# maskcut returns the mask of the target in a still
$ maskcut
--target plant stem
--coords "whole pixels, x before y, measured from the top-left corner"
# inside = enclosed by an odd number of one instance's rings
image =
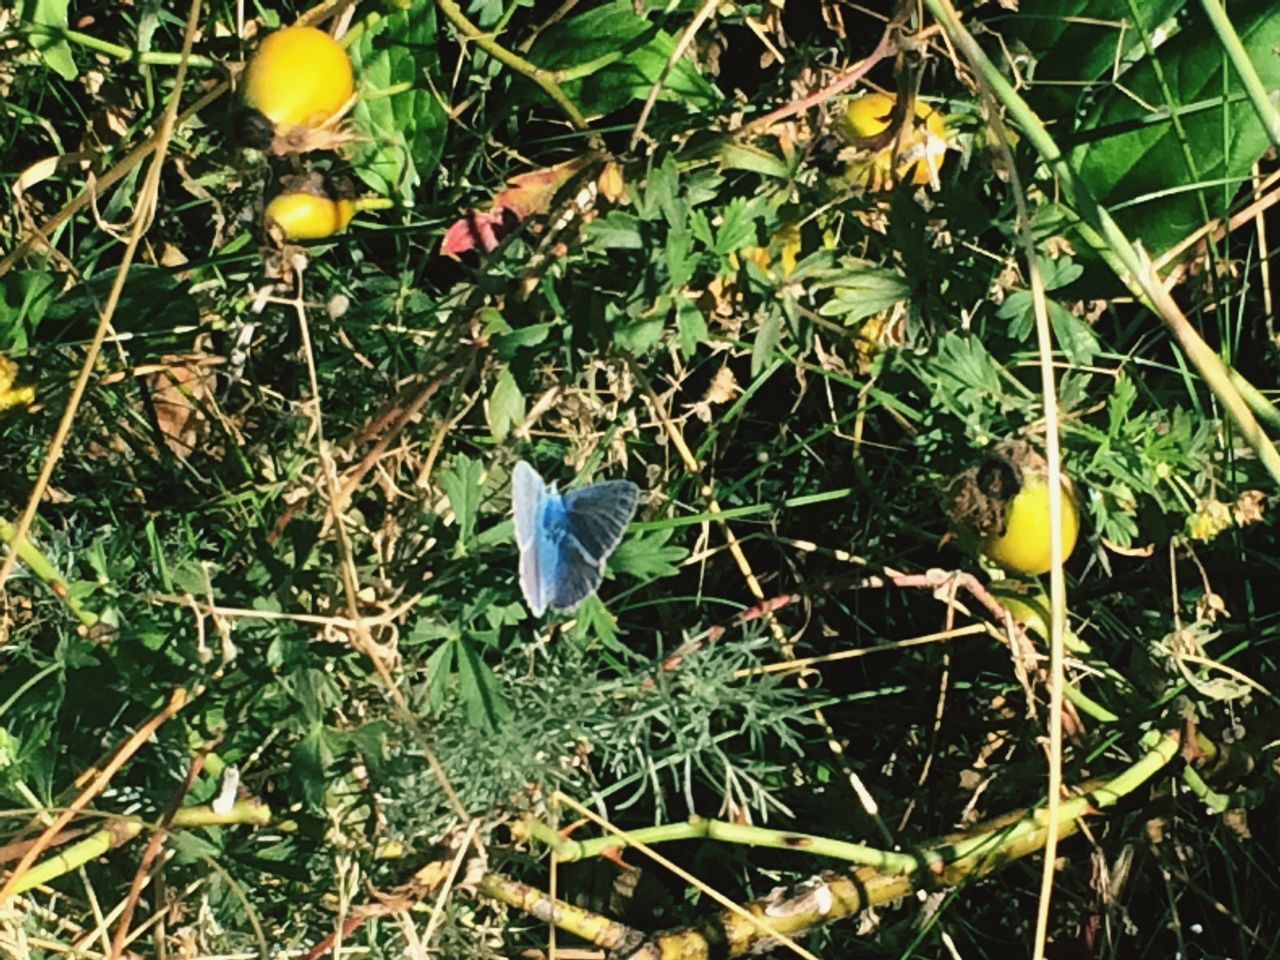
[[[68,584],[44,553],[28,539],[24,538],[17,548],[17,555],[38,578],[48,585],[49,589],[63,602],[84,627],[91,629],[99,623],[98,616],[84,607],[71,593]],[[5,519],[0,518],[0,541],[11,544],[16,534],[16,528]]]
[[[748,846],[795,850],[876,868],[884,873],[905,875],[917,872],[927,865],[926,859],[914,855],[885,851],[864,845],[813,835],[694,816],[684,823],[665,824],[626,832],[626,840],[611,836],[579,841],[565,839],[549,825],[532,818],[525,824],[531,836],[555,850],[562,863],[600,856],[604,851],[626,848],[632,840],[645,844],[700,838]]]
[[[1273,144],[1280,146],[1280,115],[1246,50],[1227,13],[1218,0],[1201,0],[1201,4],[1247,92],[1259,119]],[[1268,55],[1274,55],[1274,50],[1268,49]]]
[[[55,26],[24,22],[19,29],[24,33],[48,36],[61,39],[120,61],[161,66],[177,66],[182,60],[182,54],[169,52],[142,52],[77,31]],[[219,62],[204,56],[192,54],[187,59],[188,66],[197,68],[212,69],[222,66]]]
[[[483,32],[469,20],[454,0],[436,0],[439,9],[461,34],[500,62],[533,81],[563,110],[574,126],[580,130],[587,130],[587,121],[575,104],[571,101],[551,74],[502,46],[489,34]]]
[[[1130,242],[1105,207],[1100,204],[1060,150],[1034,111],[1009,83],[963,25],[949,0],[925,0],[928,8],[1015,120],[1058,178],[1066,200],[1085,225],[1095,230],[1102,240],[1104,258],[1120,278],[1140,300],[1162,319],[1271,476],[1280,486],[1280,453],[1268,438],[1243,397],[1233,384],[1230,368],[1200,336],[1166,290],[1149,259]]]

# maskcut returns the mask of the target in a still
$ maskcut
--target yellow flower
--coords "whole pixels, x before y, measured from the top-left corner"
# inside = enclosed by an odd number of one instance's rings
[[[948,145],[945,116],[917,98],[914,102],[914,120],[905,124],[898,135],[882,145],[879,139],[888,131],[897,98],[887,94],[871,93],[853,100],[847,106],[837,130],[847,142],[863,151],[848,161],[845,174],[851,181],[871,190],[884,190],[896,180],[919,186],[931,185],[936,188]],[[895,155],[897,159],[896,178],[893,166]]]

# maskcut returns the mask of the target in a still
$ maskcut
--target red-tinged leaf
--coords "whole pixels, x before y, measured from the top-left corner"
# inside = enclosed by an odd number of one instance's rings
[[[472,210],[451,225],[446,231],[439,253],[457,259],[461,254],[478,249],[489,253],[526,218],[546,212],[560,188],[595,158],[589,154],[554,166],[519,175],[509,180],[507,188],[497,194],[489,211]]]

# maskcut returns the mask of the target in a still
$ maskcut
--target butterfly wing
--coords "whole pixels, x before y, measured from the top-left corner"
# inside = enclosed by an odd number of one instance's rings
[[[512,480],[512,501],[517,543],[520,553],[520,586],[528,605],[536,617],[544,613],[551,596],[546,584],[554,573],[554,551],[548,553],[545,543],[546,535],[540,536],[543,517],[547,508],[549,496],[542,478],[527,462],[519,461],[515,468]]]
[[[636,511],[640,490],[629,481],[610,481],[595,484],[569,492],[563,496],[564,535],[559,545],[555,575],[551,585],[550,605],[561,610],[571,609],[598,589],[603,577],[605,561],[619,544]]]

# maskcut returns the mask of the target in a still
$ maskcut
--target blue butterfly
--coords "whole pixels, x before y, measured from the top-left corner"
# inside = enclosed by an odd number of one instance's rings
[[[535,469],[521,460],[513,472],[512,497],[517,542],[520,552],[520,584],[527,604],[536,617],[547,609],[570,610],[596,591],[602,581],[605,561],[620,542],[637,509],[640,489],[629,481],[605,481],[560,494],[553,483],[549,489]]]

